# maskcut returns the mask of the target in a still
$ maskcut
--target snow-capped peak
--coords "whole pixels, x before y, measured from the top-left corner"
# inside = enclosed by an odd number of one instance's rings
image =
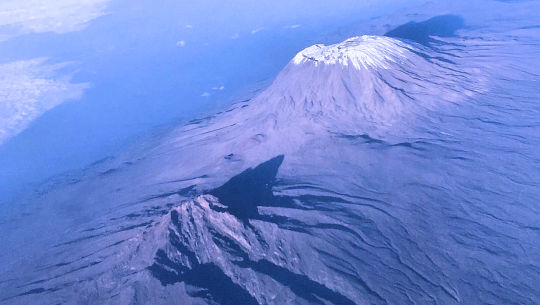
[[[320,63],[327,64],[340,64],[346,66],[351,65],[357,69],[380,68],[389,69],[389,63],[394,62],[398,62],[406,57],[405,50],[411,48],[405,42],[388,37],[365,35],[348,39],[340,43],[327,46],[322,44],[317,44],[307,48],[300,52],[293,58],[293,63],[298,64],[312,62],[316,65]]]

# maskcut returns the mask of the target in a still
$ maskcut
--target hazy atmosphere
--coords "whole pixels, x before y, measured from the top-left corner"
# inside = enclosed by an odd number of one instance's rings
[[[263,1],[0,0],[0,304],[540,304],[540,80],[540,1],[429,1],[313,0]]]
[[[410,2],[395,3],[391,1],[341,1],[335,4],[324,1],[237,1],[230,3],[219,1],[162,1],[158,4],[153,1],[93,0],[16,1],[7,0],[0,3],[0,69],[2,90],[0,136],[0,160],[2,167],[0,186],[2,193],[10,193],[29,183],[38,183],[44,179],[86,165],[117,152],[119,148],[155,129],[225,105],[251,95],[271,80],[299,50],[318,42],[332,42],[346,37],[339,31],[354,23],[397,10]]]

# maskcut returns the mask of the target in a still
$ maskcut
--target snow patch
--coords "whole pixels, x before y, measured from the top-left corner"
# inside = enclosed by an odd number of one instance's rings
[[[391,62],[399,62],[406,58],[406,50],[412,47],[401,41],[387,37],[363,35],[351,38],[341,43],[327,46],[320,44],[314,45],[305,49],[296,55],[292,61],[296,64],[311,62],[317,65],[321,63],[330,65],[339,64],[345,66],[351,65],[358,69],[381,68],[388,69]]]

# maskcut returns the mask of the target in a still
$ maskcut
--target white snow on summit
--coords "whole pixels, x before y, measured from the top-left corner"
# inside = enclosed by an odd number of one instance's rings
[[[398,62],[405,58],[405,49],[410,49],[410,46],[402,41],[387,37],[364,35],[351,38],[337,44],[326,46],[322,44],[314,45],[305,49],[296,55],[293,60],[294,64],[299,64],[307,62],[314,62],[316,66],[320,63],[329,64],[340,64],[346,66],[351,65],[358,69],[376,67],[387,69],[389,62]]]
[[[284,68],[271,85],[258,95],[233,105],[230,109],[180,125],[116,157],[97,162],[83,172],[55,179],[28,196],[42,207],[31,211],[13,233],[0,253],[0,260],[11,260],[0,284],[0,303],[19,304],[47,303],[124,304],[243,304],[398,304],[426,300],[442,304],[478,303],[509,304],[535,304],[537,281],[534,239],[522,239],[523,228],[533,228],[538,219],[527,217],[536,203],[537,192],[526,169],[535,169],[536,138],[530,136],[540,109],[530,102],[539,94],[532,85],[538,78],[537,49],[528,45],[539,41],[534,27],[516,41],[507,37],[520,37],[513,30],[479,39],[450,38],[432,47],[385,37],[361,36],[330,46],[319,45],[304,50]],[[55,97],[71,86],[69,80],[59,80],[40,62],[0,67],[21,79],[0,81],[10,92],[8,106],[31,105],[43,92]],[[506,211],[517,191],[525,208]],[[475,270],[469,262],[491,262],[495,277],[481,265]],[[19,85],[25,81],[35,84],[31,95]],[[202,96],[218,93],[210,88]]]
[[[252,101],[252,109],[260,112],[252,117],[265,117],[271,115],[277,128],[299,128],[299,133],[303,133],[308,129],[318,127],[334,133],[356,134],[361,133],[387,140],[398,135],[403,136],[414,130],[418,120],[430,111],[462,101],[465,94],[472,96],[485,85],[478,73],[468,68],[456,68],[460,61],[459,57],[446,58],[449,56],[432,48],[387,37],[365,35],[351,38],[339,43],[327,46],[318,44],[303,50],[295,56],[276,78],[270,87]],[[462,67],[472,67],[475,63],[468,63]]]

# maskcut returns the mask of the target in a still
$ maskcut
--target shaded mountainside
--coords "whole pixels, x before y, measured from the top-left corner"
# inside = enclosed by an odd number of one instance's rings
[[[540,115],[537,54],[540,36],[535,28],[492,33],[468,31],[453,37],[461,18],[449,16],[451,25],[438,33],[426,33],[432,24],[410,23],[384,36],[358,36],[334,45],[314,45],[297,54],[266,90],[252,100],[235,104],[231,109],[181,126],[135,150],[97,164],[70,181],[39,194],[41,207],[4,225],[13,227],[22,222],[34,223],[19,240],[6,240],[12,246],[0,258],[18,256],[2,273],[0,302],[7,304],[495,304],[537,304],[539,300],[540,265],[538,214]]]

